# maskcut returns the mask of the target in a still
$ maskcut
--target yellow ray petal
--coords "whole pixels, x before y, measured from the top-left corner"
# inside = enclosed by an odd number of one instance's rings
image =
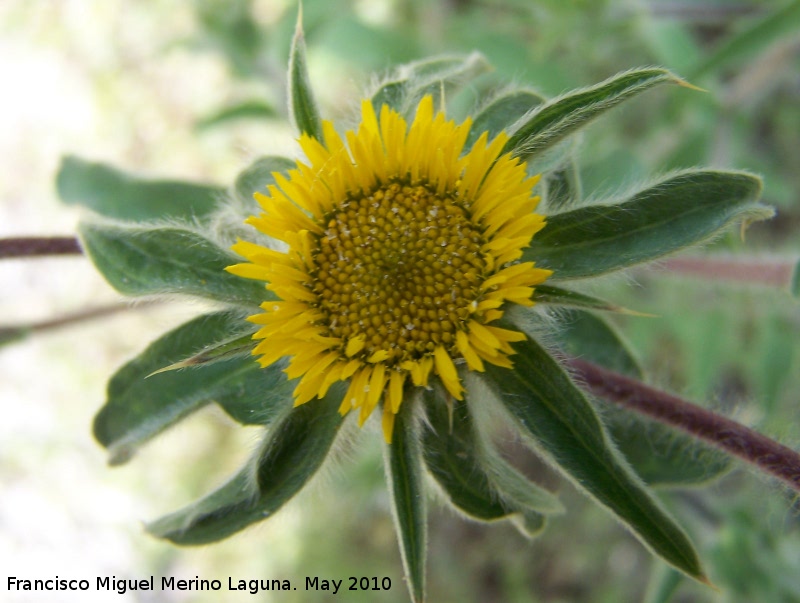
[[[387,445],[392,443],[394,425],[395,421],[396,413],[391,410],[388,405],[385,405],[382,417],[382,429],[385,441]]]
[[[459,400],[463,398],[463,388],[460,382],[455,365],[444,347],[440,346],[434,350],[434,356],[436,369],[443,383],[452,396]]]
[[[346,356],[350,358],[357,354],[365,347],[366,343],[366,339],[365,335],[358,335],[348,340],[345,350]]]
[[[372,370],[369,381],[366,398],[359,414],[359,426],[363,424],[377,405],[384,391],[387,379],[384,365],[378,364]]]
[[[465,359],[470,370],[475,370],[481,372],[485,370],[483,363],[478,355],[469,343],[469,339],[466,333],[462,331],[458,331],[456,334],[456,344],[459,351]]]
[[[269,281],[271,273],[270,270],[263,266],[250,263],[242,263],[225,267],[226,271],[237,276],[254,280]]]
[[[388,397],[387,401],[392,413],[395,414],[399,411],[403,396],[403,388],[406,376],[405,373],[397,371],[391,371],[389,379]]]

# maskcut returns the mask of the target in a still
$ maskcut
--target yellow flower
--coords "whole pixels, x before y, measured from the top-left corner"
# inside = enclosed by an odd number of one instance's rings
[[[360,426],[383,399],[383,432],[390,443],[395,416],[401,406],[406,383],[425,387],[435,373],[452,396],[461,400],[463,391],[456,365],[465,364],[471,370],[484,371],[484,362],[510,367],[511,342],[524,340],[525,334],[491,325],[502,316],[505,302],[532,305],[533,286],[546,280],[551,271],[535,268],[533,262],[517,263],[533,235],[544,226],[544,217],[533,212],[540,198],[531,192],[539,177],[527,177],[525,164],[507,154],[500,155],[508,137],[502,133],[490,142],[484,132],[468,153],[463,152],[471,121],[458,125],[435,112],[431,96],[420,101],[412,125],[384,104],[378,118],[369,100],[362,102],[362,121],[357,131],[348,131],[343,140],[329,121],[323,124],[324,142],[303,134],[299,141],[307,160],[285,176],[276,172],[267,193],[254,195],[264,212],[246,221],[257,230],[287,244],[286,252],[239,240],[232,249],[250,261],[227,268],[238,276],[264,281],[281,300],[264,302],[261,313],[248,318],[261,327],[253,337],[261,340],[253,350],[264,368],[284,356],[293,357],[285,371],[289,378],[300,378],[294,393],[296,406],[323,396],[335,381],[351,379],[339,412],[359,409]]]

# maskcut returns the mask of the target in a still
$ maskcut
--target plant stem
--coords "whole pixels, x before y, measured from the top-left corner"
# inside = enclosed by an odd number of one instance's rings
[[[34,257],[52,255],[70,255],[83,254],[77,239],[73,236],[57,236],[55,237],[16,237],[0,239],[0,259],[26,257]]]
[[[644,384],[636,380],[580,359],[571,359],[567,363],[577,371],[584,383],[593,394],[613,402],[651,418],[682,430],[731,454],[758,467],[765,472],[783,481],[796,491],[800,491],[800,454],[739,423],[677,397]]]
[[[791,286],[795,266],[792,261],[780,260],[744,260],[720,258],[682,257],[665,259],[660,266],[672,272],[694,276],[710,280],[723,280],[734,281],[749,284],[757,284],[787,289]]]
[[[657,17],[664,17],[676,19],[687,22],[716,23],[725,23],[739,17],[746,17],[764,12],[762,8],[746,2],[721,4],[716,2],[693,2],[683,1],[681,2],[660,2],[651,4],[649,9],[650,13]]]
[[[76,323],[103,317],[132,309],[129,303],[113,303],[68,313],[58,317],[37,322],[18,325],[0,326],[0,345],[23,339],[33,333],[43,332],[64,327],[70,326]],[[155,301],[137,302],[136,308],[160,303]]]

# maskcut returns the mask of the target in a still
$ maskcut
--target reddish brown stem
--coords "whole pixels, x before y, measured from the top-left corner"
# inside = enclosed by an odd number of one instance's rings
[[[135,308],[140,308],[157,304],[157,301],[139,301],[135,307],[127,303],[113,303],[80,310],[57,317],[27,324],[0,326],[0,344],[21,339],[32,333],[44,332],[74,325],[74,324],[115,314]]]
[[[783,288],[787,288],[791,285],[795,268],[794,262],[778,260],[747,260],[720,258],[681,257],[667,259],[661,262],[661,266],[672,272],[689,275],[711,280],[724,280]]]
[[[8,258],[35,257],[53,255],[70,255],[83,254],[77,239],[73,236],[58,236],[56,237],[16,237],[0,239],[0,259]]]
[[[783,481],[795,490],[800,492],[800,454],[737,422],[625,376],[580,359],[573,359],[568,362],[580,375],[587,387],[593,394],[661,422],[680,429],[737,457],[756,466],[770,475]]]

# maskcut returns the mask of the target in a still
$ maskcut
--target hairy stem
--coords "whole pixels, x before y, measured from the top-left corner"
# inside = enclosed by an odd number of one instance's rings
[[[54,237],[16,237],[0,239],[0,259],[10,258],[35,257],[53,255],[70,255],[83,254],[77,239],[73,236],[56,236]]]
[[[661,422],[680,429],[733,455],[756,466],[765,472],[783,481],[795,490],[800,492],[800,454],[741,424],[677,397],[646,385],[636,380],[579,359],[570,359],[568,364],[578,372],[584,383],[593,394]]]
[[[660,266],[671,272],[694,276],[709,280],[723,280],[788,289],[791,285],[795,268],[794,262],[785,260],[746,260],[726,258],[677,257],[667,259],[662,262]]]

